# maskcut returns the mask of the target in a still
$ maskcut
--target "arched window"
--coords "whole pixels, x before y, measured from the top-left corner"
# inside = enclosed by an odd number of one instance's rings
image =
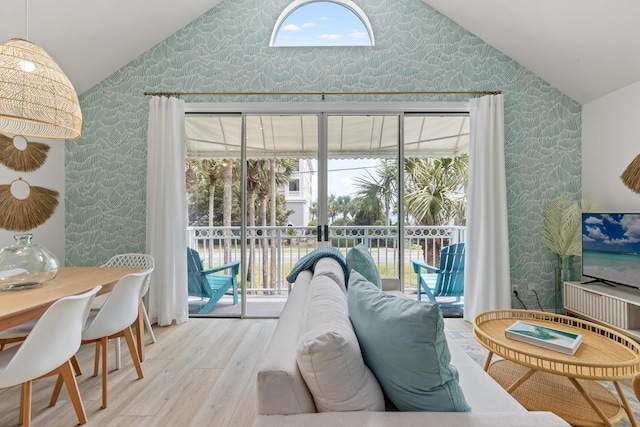
[[[280,47],[303,46],[374,46],[374,37],[370,22],[362,10],[350,0],[319,1],[315,0],[294,0],[281,14],[276,22],[271,37],[270,46]]]

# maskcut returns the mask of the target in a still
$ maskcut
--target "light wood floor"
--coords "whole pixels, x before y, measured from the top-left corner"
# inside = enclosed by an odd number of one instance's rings
[[[89,421],[87,426],[251,426],[256,413],[255,394],[255,380],[258,363],[273,332],[277,320],[203,319],[191,319],[184,324],[162,328],[154,326],[157,342],[146,346],[146,358],[142,365],[145,378],[138,380],[123,339],[122,370],[114,370],[114,359],[111,353],[110,362],[108,407],[101,410],[101,377],[92,377],[94,348],[91,344],[81,348],[78,356],[83,372],[77,379]],[[76,426],[77,420],[64,386],[56,407],[47,408],[54,381],[52,377],[33,382],[32,422],[34,426]],[[20,390],[19,386],[0,390],[0,427],[17,425]],[[109,347],[113,354],[113,344]]]
[[[123,339],[123,361],[121,370],[114,370],[113,344],[110,346],[109,403],[107,409],[101,409],[101,377],[92,377],[94,348],[91,344],[81,348],[78,356],[83,372],[77,379],[89,421],[86,426],[96,427],[103,426],[226,426],[248,427],[252,425],[256,412],[256,397],[255,381],[258,364],[276,325],[277,320],[205,319],[190,319],[186,324],[162,328],[154,326],[157,342],[146,346],[146,358],[143,363],[144,379],[138,380]],[[33,382],[32,422],[34,426],[72,427],[78,424],[64,387],[56,407],[47,407],[54,381],[52,377]],[[20,388],[0,389],[0,427],[17,425]],[[448,329],[469,329],[470,325],[460,319],[446,319]]]

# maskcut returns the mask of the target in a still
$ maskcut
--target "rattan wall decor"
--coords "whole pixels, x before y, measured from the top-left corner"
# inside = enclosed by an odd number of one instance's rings
[[[637,193],[640,194],[640,155],[638,155],[627,167],[620,177],[622,181],[628,188]]]
[[[12,138],[0,134],[0,163],[13,170],[24,172],[33,171],[41,167],[46,161],[50,147],[49,145],[42,143],[29,141],[25,137],[17,135]]]
[[[59,203],[58,198],[59,194],[57,191],[37,186],[32,186],[22,178],[18,178],[9,184],[0,185],[0,206],[2,206],[2,215],[0,215],[0,227],[7,230],[16,231],[28,231],[46,222],[54,212]]]

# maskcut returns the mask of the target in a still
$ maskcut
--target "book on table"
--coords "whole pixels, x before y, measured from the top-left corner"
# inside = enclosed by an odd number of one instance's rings
[[[508,338],[531,344],[570,355],[574,355],[582,341],[582,335],[556,329],[549,327],[517,320],[515,323],[505,330],[505,336]]]

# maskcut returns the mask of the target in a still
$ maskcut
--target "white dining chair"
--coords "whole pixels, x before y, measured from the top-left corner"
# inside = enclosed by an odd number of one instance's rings
[[[80,347],[82,334],[90,309],[91,302],[102,286],[98,286],[90,291],[80,295],[65,297],[53,303],[33,325],[23,342],[0,351],[0,388],[6,388],[21,384],[21,405],[19,423],[27,427],[31,426],[31,381],[46,376],[59,375],[58,382],[65,384],[80,424],[85,424],[87,419],[70,360]],[[56,404],[52,399],[50,406]]]
[[[96,357],[94,367],[94,376],[97,375],[99,360],[102,359],[102,408],[107,408],[107,375],[108,371],[107,346],[109,339],[124,337],[139,379],[143,379],[143,374],[131,327],[138,315],[139,304],[145,284],[151,270],[145,270],[144,272],[128,274],[118,281],[99,310],[91,310],[86,327],[82,334],[82,344],[95,343],[100,344],[96,348]],[[62,384],[58,379],[51,402],[56,402]]]
[[[116,255],[110,258],[102,267],[131,268],[138,268],[150,270],[154,270],[154,259],[151,255],[138,253],[127,253]],[[148,313],[144,304],[142,304],[142,313],[145,327],[149,333],[152,344],[156,342],[156,338],[152,328]],[[116,369],[121,369],[121,347],[119,338],[114,340],[115,344]],[[139,330],[136,327],[136,335],[140,358],[142,362],[142,355],[139,350],[143,344],[144,336],[144,330]],[[94,302],[92,308],[96,309],[100,308],[106,299],[107,295],[104,295],[97,298]],[[145,283],[142,295],[146,295],[150,285],[150,274]]]

